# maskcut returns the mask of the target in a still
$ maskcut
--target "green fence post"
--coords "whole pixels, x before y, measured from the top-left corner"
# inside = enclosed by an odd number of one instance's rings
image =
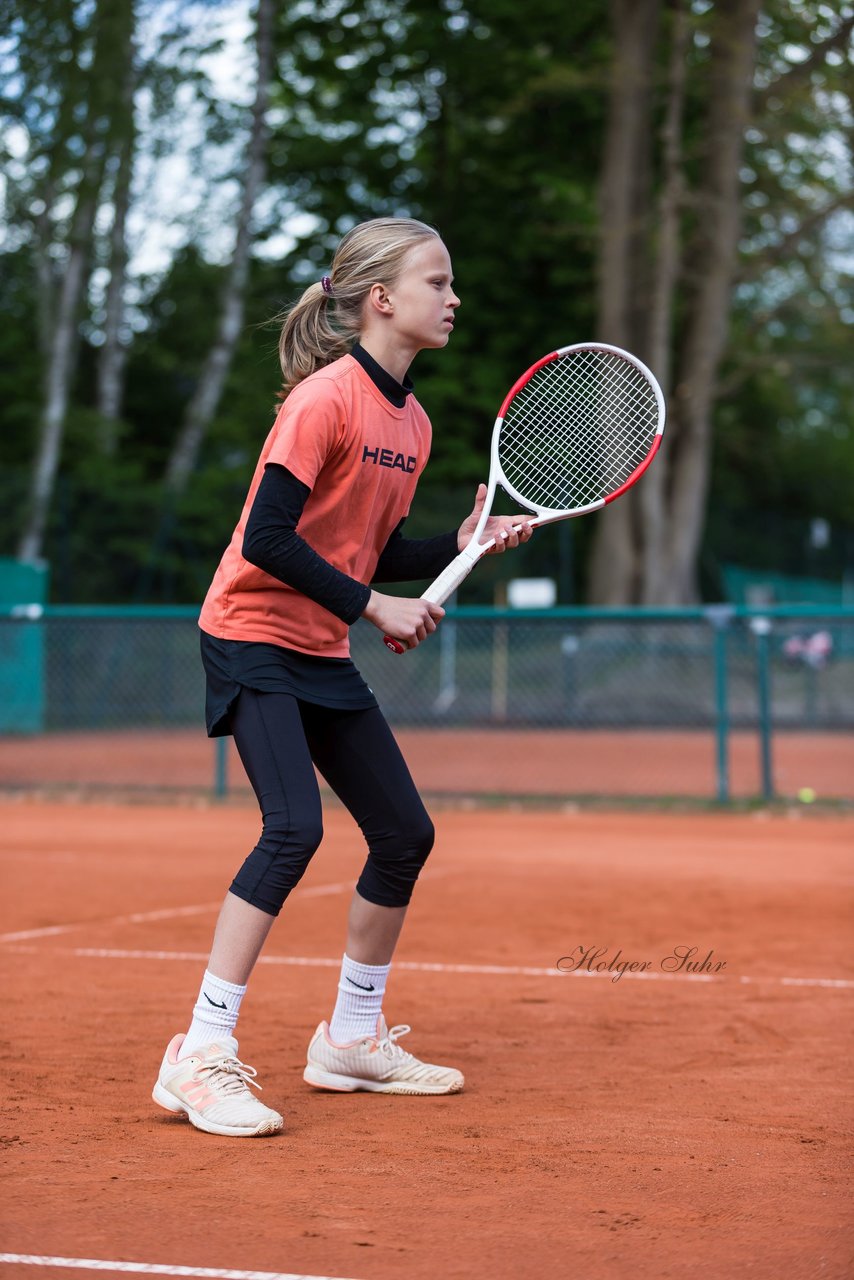
[[[728,751],[729,735],[727,680],[727,631],[735,610],[732,605],[714,605],[706,608],[703,613],[713,629],[714,643],[713,648],[714,660],[717,799],[724,804],[729,800],[730,788]]]
[[[756,637],[757,655],[757,690],[762,796],[768,802],[774,798],[771,745],[772,732],[771,719],[770,674],[770,645],[771,621],[766,617],[755,617],[750,622],[751,629]]]
[[[45,667],[46,657],[46,638],[43,617],[48,585],[48,569],[45,563],[31,564],[3,557],[0,561],[0,605],[8,608],[0,637],[0,733],[42,733],[46,726],[47,704]]]

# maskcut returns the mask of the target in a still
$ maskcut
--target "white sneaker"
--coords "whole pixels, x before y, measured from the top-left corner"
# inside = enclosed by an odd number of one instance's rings
[[[330,1039],[328,1023],[321,1022],[308,1048],[308,1063],[304,1073],[304,1080],[315,1087],[335,1091],[366,1091],[395,1094],[434,1095],[460,1092],[465,1084],[462,1073],[453,1068],[423,1063],[401,1048],[396,1041],[412,1029],[407,1025],[396,1026],[389,1030],[381,1013],[378,1021],[376,1035],[364,1037],[344,1045],[337,1045]]]
[[[160,1106],[173,1113],[184,1111],[191,1123],[200,1130],[224,1136],[259,1136],[279,1132],[284,1124],[282,1116],[256,1099],[250,1091],[249,1085],[261,1089],[255,1082],[255,1069],[244,1064],[237,1057],[237,1040],[224,1036],[220,1042],[204,1045],[186,1058],[179,1059],[180,1048],[186,1037],[177,1034],[168,1046],[151,1096]]]

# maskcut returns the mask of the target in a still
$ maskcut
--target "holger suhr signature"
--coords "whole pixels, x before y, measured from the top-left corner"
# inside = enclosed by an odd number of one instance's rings
[[[632,960],[622,958],[622,950],[618,949],[609,959],[609,947],[585,947],[580,944],[570,953],[557,960],[557,968],[564,973],[582,972],[610,974],[612,982],[617,982],[626,973],[646,973],[652,970],[653,962],[649,960]],[[658,962],[658,968],[664,973],[703,974],[720,974],[726,969],[726,960],[714,960],[714,952],[711,948],[703,958],[699,958],[699,947],[680,944]]]

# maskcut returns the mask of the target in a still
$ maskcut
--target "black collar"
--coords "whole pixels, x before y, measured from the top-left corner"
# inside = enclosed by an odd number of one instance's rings
[[[405,376],[402,384],[396,381],[357,341],[352,348],[351,354],[366,372],[385,398],[396,408],[401,408],[405,406],[406,398],[413,390],[413,384],[409,376]]]

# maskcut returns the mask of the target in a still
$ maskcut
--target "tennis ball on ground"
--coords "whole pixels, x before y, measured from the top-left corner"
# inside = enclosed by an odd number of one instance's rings
[[[805,804],[810,804],[814,802],[816,798],[816,793],[814,789],[810,787],[801,787],[797,794],[800,801]]]

